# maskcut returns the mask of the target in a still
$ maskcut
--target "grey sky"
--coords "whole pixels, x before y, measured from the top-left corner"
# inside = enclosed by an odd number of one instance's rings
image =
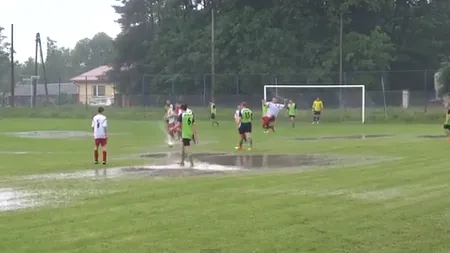
[[[5,28],[4,34],[9,37],[11,24],[14,24],[15,48],[15,59],[21,62],[25,61],[29,56],[34,57],[34,40],[36,32],[40,32],[43,44],[44,54],[45,52],[45,41],[46,37],[56,40],[59,46],[68,47],[73,48],[78,40],[88,37],[90,38],[98,32],[104,32],[114,38],[120,32],[120,28],[118,24],[114,22],[119,17],[111,6],[118,3],[114,0],[10,0],[4,0],[0,9],[0,26]]]

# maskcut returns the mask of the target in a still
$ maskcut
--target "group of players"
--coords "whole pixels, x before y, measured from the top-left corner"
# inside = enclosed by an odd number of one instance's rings
[[[198,139],[194,114],[190,108],[185,104],[178,104],[172,105],[168,100],[165,107],[166,112],[164,117],[167,125],[168,141],[169,146],[173,146],[175,141],[181,141],[182,145],[182,154],[181,165],[184,166],[186,157],[192,167],[194,165],[190,148],[191,142],[196,143]],[[289,117],[292,122],[292,126],[295,126],[294,120],[297,106],[291,99],[288,104],[286,98],[283,104],[279,103],[278,98],[273,98],[272,101],[262,101],[262,109],[263,111],[262,124],[265,134],[271,131],[275,132],[275,124],[276,118],[283,108],[287,108]],[[98,113],[93,117],[91,125],[94,135],[94,160],[95,164],[99,164],[99,148],[102,148],[102,164],[107,164],[107,150],[106,146],[108,141],[107,122],[103,107],[98,107]],[[253,112],[248,107],[246,101],[239,104],[234,116],[237,126],[240,139],[236,150],[242,150],[244,142],[249,144],[248,150],[251,150],[253,146],[252,133]],[[313,104],[313,124],[319,122],[320,118],[320,114],[323,108],[323,103],[318,97]],[[216,113],[217,109],[215,103],[210,102],[212,125],[219,125],[216,119]]]

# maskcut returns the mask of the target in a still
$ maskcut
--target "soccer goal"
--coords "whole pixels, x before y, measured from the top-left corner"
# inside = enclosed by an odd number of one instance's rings
[[[274,97],[291,100],[297,105],[297,110],[298,114],[308,115],[312,108],[311,107],[315,99],[319,98],[323,101],[324,109],[323,122],[329,121],[348,122],[358,122],[365,123],[366,96],[365,85],[279,85],[264,85],[264,100],[270,100]]]

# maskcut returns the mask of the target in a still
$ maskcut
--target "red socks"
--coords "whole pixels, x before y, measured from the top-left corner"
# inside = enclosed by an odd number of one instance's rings
[[[94,150],[94,161],[96,161],[97,162],[99,158],[99,154],[98,150]],[[102,158],[103,162],[105,162],[106,164],[107,158],[107,153],[108,152],[104,151],[102,153]]]

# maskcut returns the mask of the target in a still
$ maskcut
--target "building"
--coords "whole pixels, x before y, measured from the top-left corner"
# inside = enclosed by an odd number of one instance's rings
[[[83,104],[87,103],[92,105],[96,105],[100,104],[109,105],[113,103],[115,91],[114,84],[110,83],[107,76],[107,72],[111,70],[112,68],[106,65],[96,68],[72,78],[71,81],[75,83],[78,86],[79,102]]]
[[[47,83],[49,102],[53,104],[75,104],[79,103],[78,90],[78,86],[73,83]],[[32,84],[20,84],[16,84],[14,91],[15,101],[15,105],[20,106],[29,106],[32,101],[31,99],[32,95]],[[46,103],[45,84],[36,84],[36,105],[41,105]],[[7,95],[8,100],[11,94],[9,92]]]

